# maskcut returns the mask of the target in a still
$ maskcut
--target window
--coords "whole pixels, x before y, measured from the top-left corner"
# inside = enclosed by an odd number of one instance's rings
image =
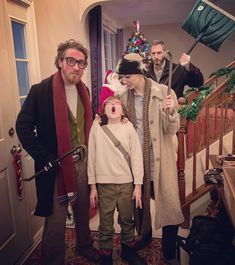
[[[20,98],[21,107],[29,91],[30,87],[29,82],[28,65],[29,61],[27,57],[26,47],[25,42],[25,24],[12,20],[11,25],[12,23],[12,29],[14,46],[15,58],[17,74],[18,85]]]
[[[106,28],[105,27],[103,31],[104,45],[104,53],[105,67],[105,71],[109,70],[107,69],[112,69],[114,70],[116,66],[116,33]]]

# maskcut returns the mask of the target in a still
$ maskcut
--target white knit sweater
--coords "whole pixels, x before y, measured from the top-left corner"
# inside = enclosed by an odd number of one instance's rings
[[[91,184],[99,183],[108,184],[122,184],[127,183],[134,182],[134,184],[143,184],[143,160],[141,147],[138,136],[133,126],[129,121],[124,124],[120,123],[116,124],[107,124],[108,127],[126,150],[129,154],[130,158],[133,176],[133,178],[128,164],[120,150],[116,147],[100,126],[97,121],[94,121],[91,130],[89,138],[88,153],[88,183]]]

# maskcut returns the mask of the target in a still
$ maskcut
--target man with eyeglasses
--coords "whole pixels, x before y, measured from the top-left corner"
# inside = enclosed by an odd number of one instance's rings
[[[72,206],[75,224],[77,241],[76,245],[76,249],[79,254],[85,257],[91,262],[99,262],[99,257],[98,252],[93,246],[93,241],[89,227],[89,192],[86,161],[81,158],[75,162],[72,156],[67,157],[61,161],[60,166],[52,162],[57,158],[70,151],[78,145],[87,145],[88,141],[88,137],[92,123],[92,113],[88,90],[85,84],[81,81],[84,71],[87,66],[88,54],[87,49],[80,43],[74,40],[70,40],[63,43],[59,44],[55,60],[55,64],[58,70],[55,74],[44,80],[40,84],[33,85],[27,97],[17,118],[16,124],[16,128],[19,139],[23,147],[32,157],[35,161],[35,169],[36,173],[49,163],[53,165],[49,171],[36,177],[37,203],[35,215],[45,217],[45,221],[41,247],[42,253],[42,264],[47,265],[60,265],[64,264],[65,251],[65,232],[68,203],[70,202]]]
[[[178,69],[173,73],[172,78],[172,83],[171,87],[175,92],[178,98],[183,97],[184,87],[187,85],[191,87],[195,87],[198,88],[203,85],[204,79],[202,74],[199,68],[198,68],[190,62],[191,57],[187,54],[183,53],[179,60],[180,65]],[[168,81],[169,75],[169,67],[170,63],[168,59],[166,58],[167,54],[167,50],[166,45],[163,41],[157,40],[153,40],[150,46],[150,52],[152,61],[149,65],[148,70],[146,76],[161,84],[168,84],[167,79]],[[175,69],[177,65],[173,63],[173,69]]]

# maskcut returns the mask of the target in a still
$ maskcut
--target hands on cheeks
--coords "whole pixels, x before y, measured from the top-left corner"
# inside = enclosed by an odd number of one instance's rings
[[[128,122],[128,118],[127,117],[123,117],[121,121],[122,124],[124,124]]]
[[[172,96],[173,95],[169,95],[163,100],[162,105],[163,109],[165,112],[168,108],[169,111],[169,114],[173,114],[175,110],[175,102]]]
[[[99,125],[101,122],[101,118],[99,114],[96,114],[95,116],[95,120]],[[123,117],[121,121],[122,124],[125,124],[129,121],[127,117]]]
[[[142,205],[141,194],[141,186],[140,184],[136,184],[135,187],[133,194],[132,199],[135,200],[135,207],[138,208],[138,207],[142,209]]]
[[[95,120],[97,123],[101,123],[101,119],[99,114],[95,114]]]

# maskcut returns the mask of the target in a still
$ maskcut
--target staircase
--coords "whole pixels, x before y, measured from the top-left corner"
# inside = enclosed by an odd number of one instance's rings
[[[205,82],[204,87],[208,86],[214,90],[205,97],[195,120],[191,121],[185,117],[181,117],[180,129],[178,133],[178,139],[179,143],[178,152],[178,177],[180,198],[183,212],[186,220],[182,226],[184,228],[189,228],[190,220],[190,205],[207,193],[215,189],[215,185],[198,185],[198,175],[203,173],[198,171],[197,161],[199,153],[203,150],[205,150],[205,154],[203,163],[205,166],[205,170],[209,168],[210,157],[215,157],[215,155],[222,155],[225,135],[232,133],[232,145],[229,153],[235,154],[235,115],[234,117],[235,105],[234,95],[225,91],[231,83],[231,78],[227,74],[223,75],[221,72],[215,74]],[[185,164],[188,159],[192,159],[192,186],[190,192],[186,196],[185,173]],[[190,104],[196,99],[202,95],[200,91],[195,91],[187,95],[187,102]],[[218,150],[212,154],[211,146],[214,142],[218,141]],[[225,68],[228,70],[235,68],[235,59]]]

